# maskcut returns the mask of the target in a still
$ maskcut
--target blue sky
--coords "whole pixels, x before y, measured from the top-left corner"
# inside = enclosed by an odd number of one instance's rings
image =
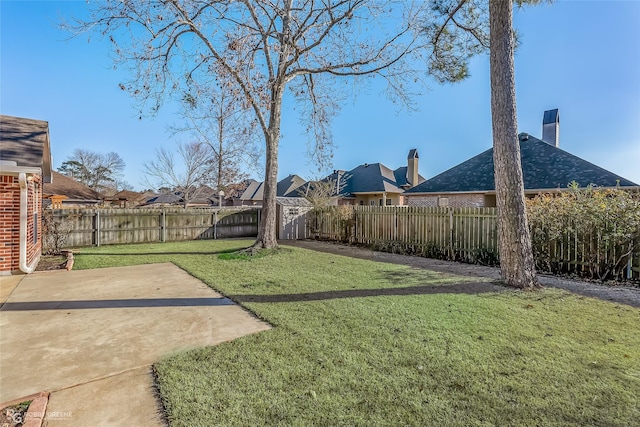
[[[519,130],[541,138],[543,110],[560,109],[560,148],[640,184],[640,1],[559,1],[515,11],[514,24],[521,35],[521,45],[516,55],[516,82]],[[100,152],[116,151],[126,161],[125,179],[137,189],[143,189],[141,165],[151,158],[156,147],[173,147],[178,140],[189,140],[186,136],[172,137],[166,128],[171,124],[179,124],[173,106],[167,105],[157,117],[139,119],[132,100],[117,84],[128,79],[125,70],[113,70],[107,43],[84,37],[68,40],[68,35],[56,27],[63,18],[83,14],[84,1],[0,1],[0,113],[49,121],[54,164],[56,168],[78,147]],[[439,85],[434,81],[416,100],[419,110],[414,112],[399,111],[375,86],[347,102],[334,122],[333,131],[335,142],[334,169],[350,169],[362,163],[381,162],[392,168],[405,165],[408,151],[417,147],[420,157],[420,174],[429,178],[491,147],[491,124],[488,56],[473,59],[470,78],[459,84]],[[317,176],[316,167],[306,159],[306,143],[295,112],[284,112],[280,150],[279,178],[294,173],[306,178]]]

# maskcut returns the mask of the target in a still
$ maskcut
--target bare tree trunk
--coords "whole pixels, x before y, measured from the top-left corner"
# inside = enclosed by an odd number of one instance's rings
[[[266,158],[266,169],[263,193],[263,199],[260,229],[254,246],[261,248],[273,248],[277,247],[276,225],[276,217],[277,209],[276,205],[277,185],[277,175],[278,141],[277,137],[270,136],[267,141]]]
[[[491,0],[489,5],[490,27],[491,108],[492,112],[495,182],[498,217],[498,229],[500,260],[502,280],[509,286],[526,289],[538,287],[536,276],[530,233],[528,228],[517,126],[515,83],[514,51],[515,43],[512,27],[513,2],[503,0]]]
[[[218,127],[219,131],[218,140],[219,144],[218,151],[217,179],[216,188],[218,192],[222,189],[222,181],[223,159],[223,149],[224,135],[223,131],[224,123],[224,117],[223,115],[224,111],[222,111],[223,106],[221,103],[221,109],[220,114],[218,118]]]
[[[264,184],[262,211],[260,227],[254,247],[265,248],[277,248],[277,243],[276,229],[277,213],[276,199],[277,193],[278,157],[278,149],[280,133],[280,128],[282,104],[282,86],[277,89],[273,89],[271,100],[271,111],[266,139],[265,179]]]

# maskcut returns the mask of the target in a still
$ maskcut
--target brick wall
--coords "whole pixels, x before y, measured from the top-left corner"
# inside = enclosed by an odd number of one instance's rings
[[[19,269],[19,223],[20,191],[18,177],[10,176],[0,175],[0,271],[4,272]]]
[[[0,175],[0,272],[19,271],[20,204],[20,189],[18,177],[14,176]],[[41,180],[39,176],[34,176],[32,181],[28,181],[27,236],[27,264],[31,264],[41,253],[41,212],[42,201]],[[34,242],[34,214],[37,210],[37,242]]]
[[[448,194],[450,195],[416,196],[406,196],[405,194],[406,205],[410,206],[433,207],[438,207],[438,206],[459,208],[460,207],[484,207],[484,194]]]

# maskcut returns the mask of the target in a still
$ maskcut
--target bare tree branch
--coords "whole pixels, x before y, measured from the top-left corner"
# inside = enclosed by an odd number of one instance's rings
[[[330,123],[339,108],[335,87],[339,78],[354,79],[366,75],[379,76],[387,81],[390,94],[409,106],[411,96],[408,87],[420,81],[427,68],[427,58],[424,54],[423,29],[418,22],[428,4],[422,1],[404,0],[234,0],[167,0],[160,2],[148,0],[107,1],[95,3],[93,18],[77,24],[75,31],[98,31],[112,40],[119,63],[132,67],[132,80],[120,87],[130,92],[141,103],[141,111],[148,109],[153,115],[167,97],[180,98],[197,84],[199,89],[196,97],[211,98],[218,84],[242,110],[250,110],[264,137],[265,157],[265,178],[262,223],[256,245],[266,247],[275,246],[275,199],[280,131],[284,100],[290,95],[287,89],[292,89],[294,99],[302,106],[302,118],[307,124],[310,152],[321,163],[330,163],[333,144]],[[213,141],[212,135],[202,127],[198,141]]]

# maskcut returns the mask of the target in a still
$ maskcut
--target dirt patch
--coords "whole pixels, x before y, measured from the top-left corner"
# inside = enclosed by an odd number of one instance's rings
[[[500,268],[453,262],[427,258],[374,251],[370,249],[335,243],[310,240],[284,241],[283,244],[334,254],[375,261],[406,265],[414,268],[418,268],[464,276],[489,278],[495,281],[500,281]],[[636,307],[640,307],[640,288],[628,286],[603,284],[547,275],[539,275],[538,279],[542,285],[559,288],[582,295],[618,303],[630,305]]]
[[[67,257],[62,255],[42,255],[35,270],[37,271],[57,270],[66,268]]]

